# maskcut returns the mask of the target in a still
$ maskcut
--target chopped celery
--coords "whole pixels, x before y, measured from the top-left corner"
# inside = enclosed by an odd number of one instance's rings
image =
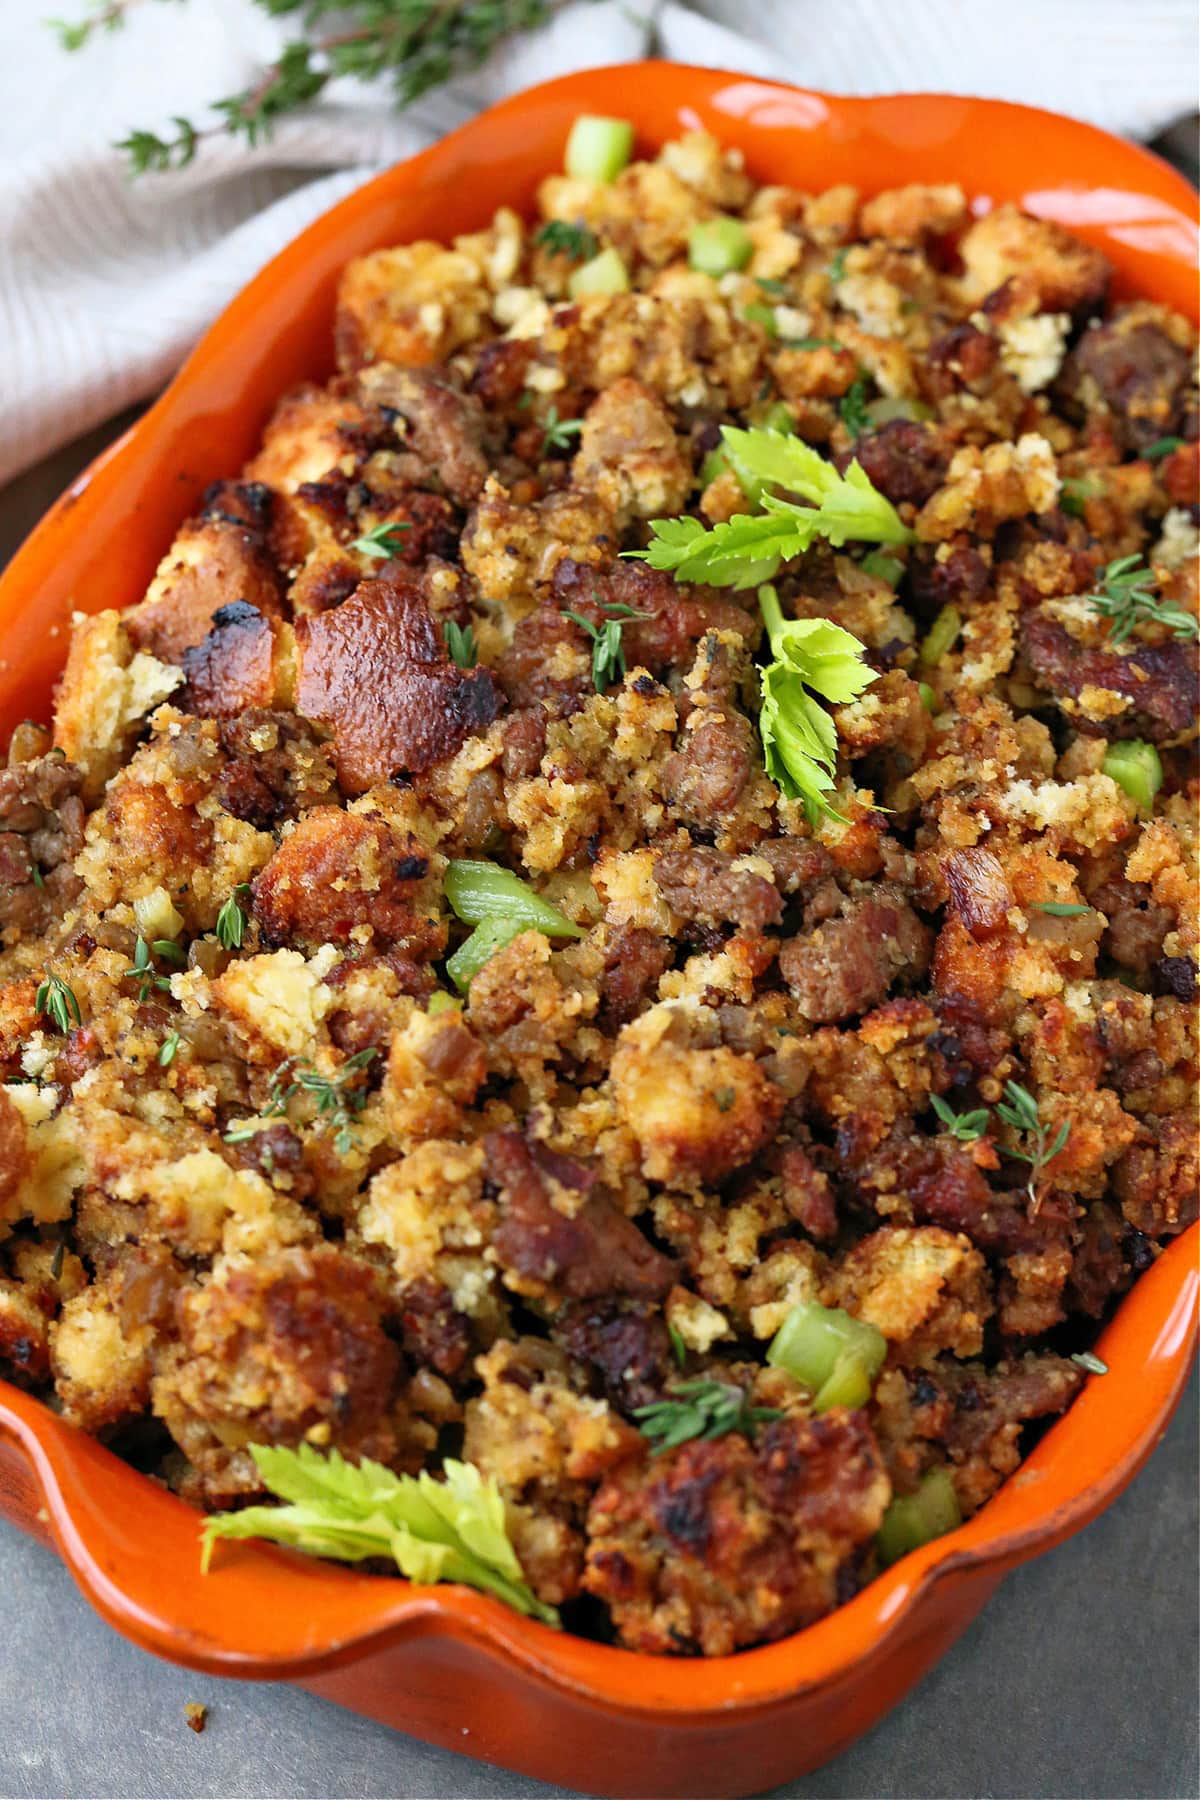
[[[631,122],[617,118],[583,114],[575,119],[567,141],[564,161],[565,173],[574,178],[604,183],[612,182],[631,159],[635,131]]]
[[[1108,775],[1144,810],[1149,810],[1163,782],[1163,770],[1160,757],[1153,745],[1140,740],[1125,740],[1109,744],[1103,760],[1103,772]]]
[[[937,711],[937,699],[934,689],[927,683],[922,681],[918,683],[918,689],[923,706],[932,714]]]
[[[905,572],[905,564],[898,558],[882,551],[874,551],[864,558],[861,566],[866,573],[873,575],[887,582],[889,586],[895,588]]]
[[[441,988],[430,995],[427,1005],[427,1014],[432,1018],[452,1011],[457,1012],[461,1010],[461,1001]]]
[[[919,651],[920,662],[930,667],[939,663],[954,645],[962,628],[961,614],[955,607],[948,605],[943,607],[935,619]]]
[[[778,337],[778,327],[774,307],[755,302],[745,306],[742,311],[742,316],[745,321],[759,323],[771,338]]]
[[[821,1413],[838,1406],[850,1409],[863,1406],[869,1401],[872,1389],[872,1376],[867,1366],[858,1354],[849,1351],[839,1357],[831,1374],[814,1395],[814,1411]]]
[[[185,921],[173,904],[167,890],[161,886],[157,886],[148,893],[133,901],[133,910],[139,933],[148,940],[177,938],[183,930]]]
[[[874,1327],[841,1310],[828,1308],[814,1302],[804,1302],[791,1309],[767,1350],[767,1363],[780,1368],[814,1393],[814,1409],[822,1412],[833,1406],[861,1406],[869,1399],[873,1380],[886,1355],[886,1340]]]
[[[630,282],[625,264],[617,251],[610,247],[572,272],[568,280],[568,287],[571,297],[577,299],[595,295],[615,295],[629,290]]]
[[[753,243],[747,230],[738,220],[728,217],[719,217],[698,222],[691,227],[688,240],[689,262],[692,269],[716,277],[744,268],[753,253]]]
[[[903,396],[884,396],[869,402],[865,408],[872,426],[877,427],[896,420],[921,421],[930,419],[934,416],[933,409],[924,402]]]
[[[448,862],[444,882],[445,896],[458,917],[473,925],[498,919],[514,921],[520,929],[536,929],[551,937],[582,937],[583,930],[510,871],[488,861],[456,859]]]
[[[954,1487],[948,1473],[943,1468],[928,1471],[914,1495],[896,1497],[887,1508],[876,1539],[879,1555],[884,1565],[890,1565],[911,1551],[957,1528],[963,1522]]]
[[[483,920],[457,950],[446,960],[446,971],[461,993],[467,994],[474,978],[488,961],[502,948],[523,932],[532,928],[528,923],[509,917],[496,916]]]

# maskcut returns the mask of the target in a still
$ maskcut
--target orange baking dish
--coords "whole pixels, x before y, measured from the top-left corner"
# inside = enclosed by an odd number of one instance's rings
[[[212,1575],[200,1575],[196,1513],[31,1398],[0,1382],[0,1511],[54,1544],[101,1615],[147,1650],[212,1673],[287,1679],[405,1731],[568,1787],[609,1795],[747,1795],[804,1772],[839,1752],[897,1702],[965,1628],[1007,1571],[1081,1528],[1126,1486],[1161,1437],[1187,1376],[1195,1333],[1198,1229],[1194,1227],[1135,1285],[1099,1341],[1109,1374],[1093,1380],[1015,1475],[970,1523],[907,1557],[832,1616],[784,1642],[710,1662],[650,1658],[554,1632],[473,1591],[367,1576],[252,1544],[223,1547]],[[632,117],[644,148],[697,126],[742,149],[755,176],[810,188],[851,181],[867,192],[912,181],[957,180],[982,206],[1009,199],[1101,246],[1116,266],[1119,287],[1196,312],[1196,198],[1181,179],[1147,153],[1067,118],[995,102],[939,96],[840,99],[725,73],[651,63],[584,72],[522,93],[343,200],[271,263],[219,318],[157,405],[69,488],[0,580],[0,734],[27,715],[45,715],[72,613],[138,600],[173,534],[207,484],[248,458],[277,395],[290,384],[331,372],[334,283],[347,259],[384,244],[481,228],[499,203],[529,205],[540,177],[560,164],[569,123],[581,110]]]

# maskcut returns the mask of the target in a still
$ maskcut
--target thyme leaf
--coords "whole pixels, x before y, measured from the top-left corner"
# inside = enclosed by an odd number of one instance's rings
[[[783,1416],[777,1408],[748,1406],[745,1390],[731,1383],[702,1378],[674,1384],[671,1398],[634,1409],[633,1416],[639,1423],[639,1430],[655,1444],[654,1455],[664,1453],[692,1439],[709,1441],[734,1432],[753,1437],[757,1425]]]

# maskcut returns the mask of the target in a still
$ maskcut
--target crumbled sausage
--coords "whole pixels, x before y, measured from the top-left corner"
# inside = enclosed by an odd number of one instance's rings
[[[559,1289],[574,1299],[603,1294],[660,1297],[674,1280],[674,1267],[603,1194],[591,1192],[596,1177],[577,1163],[529,1144],[518,1132],[493,1133],[486,1145],[488,1173],[500,1191],[503,1216],[493,1241],[502,1264],[520,1275]],[[555,1206],[555,1194],[566,1190],[568,1207]]]

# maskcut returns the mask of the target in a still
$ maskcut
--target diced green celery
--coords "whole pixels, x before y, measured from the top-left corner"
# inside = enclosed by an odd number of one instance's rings
[[[832,1373],[816,1392],[813,1403],[814,1412],[822,1413],[834,1407],[857,1408],[866,1404],[870,1399],[872,1388],[872,1377],[862,1359],[855,1352],[847,1351],[836,1362]]]
[[[918,689],[922,703],[931,714],[937,711],[937,699],[934,689],[927,683],[921,680],[918,684]]]
[[[752,301],[742,309],[743,320],[760,324],[771,338],[778,336],[778,327],[774,308],[768,305]]]
[[[617,118],[583,114],[576,118],[567,140],[564,162],[565,172],[573,178],[605,183],[613,181],[630,160],[634,139],[634,129],[631,122]]]
[[[177,938],[183,930],[185,921],[173,904],[166,888],[157,885],[149,893],[133,901],[133,910],[139,933],[148,940]]]
[[[551,937],[580,937],[585,935],[581,929],[512,872],[496,864],[480,860],[458,859],[448,862],[444,880],[445,896],[458,917],[471,924],[500,919],[514,921],[520,929],[536,929]]]
[[[895,1498],[888,1507],[877,1535],[876,1544],[882,1563],[889,1566],[911,1551],[957,1528],[963,1520],[951,1478],[944,1469],[936,1469],[927,1473],[915,1494]]]
[[[467,939],[446,961],[446,972],[463,995],[467,994],[474,978],[493,955],[523,932],[532,928],[526,922],[506,917],[491,917],[478,924]]]
[[[935,619],[919,651],[920,662],[930,667],[939,663],[954,645],[962,628],[961,614],[955,607],[948,605],[943,607]]]
[[[1154,746],[1141,740],[1125,740],[1109,744],[1103,760],[1103,772],[1108,775],[1143,809],[1148,811],[1163,782],[1163,770],[1160,757]]]
[[[753,253],[753,242],[747,230],[738,220],[727,216],[697,222],[690,228],[688,244],[689,262],[692,269],[716,277],[744,268]]]
[[[629,275],[623,260],[614,248],[609,247],[573,271],[568,280],[568,287],[571,297],[577,299],[595,295],[614,295],[628,291],[630,287]]]
[[[887,582],[894,589],[905,573],[905,564],[898,558],[882,551],[873,551],[863,559],[862,566],[864,571]]]
[[[933,409],[925,403],[912,398],[900,396],[884,396],[867,403],[866,411],[872,426],[877,427],[896,420],[913,421],[929,420],[934,416]]]
[[[827,1308],[816,1302],[803,1302],[792,1308],[767,1349],[766,1360],[821,1397],[829,1383],[835,1384],[830,1392],[857,1391],[850,1362],[862,1372],[869,1396],[871,1381],[882,1365],[886,1352],[886,1340],[874,1327],[839,1309]],[[825,1404],[849,1404],[841,1400],[829,1399]]]
[[[432,1018],[452,1011],[457,1012],[461,1010],[461,1001],[444,990],[439,989],[430,995],[427,1005],[427,1014]]]
[[[704,488],[730,468],[728,454],[723,446],[718,446],[707,453],[702,463],[699,475],[700,486]]]

